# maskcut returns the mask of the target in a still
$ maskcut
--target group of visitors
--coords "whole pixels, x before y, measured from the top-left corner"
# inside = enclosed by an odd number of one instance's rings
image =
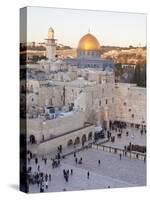
[[[48,190],[49,183],[51,180],[51,174],[49,174],[42,172],[36,172],[32,173],[32,169],[28,174],[28,180],[27,178],[29,186],[32,185],[37,185],[37,188],[38,186],[40,192],[44,192],[44,191]]]
[[[78,158],[76,155],[76,152],[74,152],[74,157],[76,165],[77,164],[82,164],[82,160],[83,162],[82,157]]]
[[[69,182],[69,176],[72,176],[73,174],[73,169],[69,170],[69,169],[64,170],[66,169],[63,169],[63,175],[66,182]]]

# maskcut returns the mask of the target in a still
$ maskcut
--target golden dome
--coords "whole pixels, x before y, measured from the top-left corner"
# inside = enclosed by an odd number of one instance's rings
[[[85,35],[80,39],[78,46],[78,49],[83,50],[98,50],[100,49],[100,45],[98,41],[94,35],[93,37],[93,35],[89,33]]]

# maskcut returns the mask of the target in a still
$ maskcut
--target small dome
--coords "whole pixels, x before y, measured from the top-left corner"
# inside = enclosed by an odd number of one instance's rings
[[[93,35],[89,33],[85,35],[80,39],[78,46],[78,49],[83,50],[98,50],[96,51],[100,50],[100,45],[98,41],[94,35],[93,37]]]

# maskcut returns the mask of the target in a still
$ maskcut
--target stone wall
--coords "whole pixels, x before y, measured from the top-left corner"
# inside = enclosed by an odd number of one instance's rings
[[[84,114],[83,112],[73,112],[66,116],[62,117],[57,117],[59,118],[43,121],[43,120],[39,118],[33,119],[27,119],[27,135],[29,140],[30,135],[34,135],[36,140],[39,142],[42,138],[42,135],[44,135],[44,139],[48,139],[51,137],[60,135],[60,134],[68,132],[73,130],[78,129],[84,126],[85,119]]]
[[[114,118],[119,120],[121,121],[125,121],[130,123],[141,124],[146,124],[146,88],[137,87],[134,85],[127,84],[123,84],[119,83],[121,84],[117,84],[114,88],[115,110]]]

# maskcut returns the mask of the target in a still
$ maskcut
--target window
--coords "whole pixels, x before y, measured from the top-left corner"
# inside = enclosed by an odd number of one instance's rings
[[[108,101],[107,98],[105,102],[106,102],[107,105]]]
[[[32,102],[34,101],[33,97],[32,100],[31,98]]]
[[[112,103],[114,103],[114,98],[112,98]]]
[[[126,106],[127,104],[128,103],[124,102],[123,105]]]
[[[102,88],[102,93],[104,93],[104,88]]]
[[[132,118],[134,118],[134,114],[132,114]]]
[[[130,112],[131,112],[131,109],[127,110]]]

